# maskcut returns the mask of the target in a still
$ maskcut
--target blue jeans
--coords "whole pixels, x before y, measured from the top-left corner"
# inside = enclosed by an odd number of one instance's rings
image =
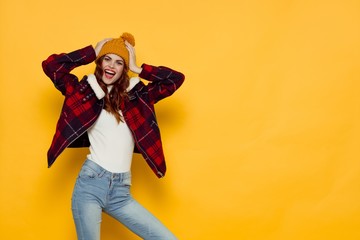
[[[122,173],[112,173],[102,168],[102,167],[90,160],[86,160],[78,176],[73,193],[72,200],[72,207],[73,217],[75,222],[77,235],[79,240],[100,240],[100,226],[102,218],[102,210],[116,219],[137,235],[144,239],[169,240],[176,238],[162,223],[147,210],[134,200],[130,194],[131,176],[130,172]]]

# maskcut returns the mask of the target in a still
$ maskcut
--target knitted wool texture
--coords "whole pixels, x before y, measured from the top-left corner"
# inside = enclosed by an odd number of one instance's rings
[[[129,33],[125,32],[118,38],[116,38],[109,41],[104,44],[97,57],[97,59],[107,54],[115,54],[121,57],[122,57],[125,62],[126,65],[129,66],[129,53],[124,42],[127,41],[133,46],[135,46],[135,40],[133,35]]]

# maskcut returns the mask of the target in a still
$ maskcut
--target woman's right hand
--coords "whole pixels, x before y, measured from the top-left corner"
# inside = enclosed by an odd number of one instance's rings
[[[106,38],[97,43],[94,49],[96,54],[97,57],[100,52],[104,44],[109,41],[113,39],[111,38]]]
[[[136,57],[135,48],[127,41],[125,41],[125,45],[129,53],[129,70],[137,74],[140,74],[142,70],[142,68],[138,66],[137,67],[136,61]]]

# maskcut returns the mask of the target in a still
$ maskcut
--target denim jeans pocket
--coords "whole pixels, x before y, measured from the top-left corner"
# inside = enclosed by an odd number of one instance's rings
[[[79,174],[79,177],[82,178],[93,179],[98,177],[98,176],[97,172],[88,166],[83,166]]]
[[[122,184],[122,185],[130,187],[131,185],[131,177],[130,177],[123,179]]]

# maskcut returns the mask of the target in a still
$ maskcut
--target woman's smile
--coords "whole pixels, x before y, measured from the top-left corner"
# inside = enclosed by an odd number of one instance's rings
[[[105,84],[110,85],[117,81],[121,76],[123,72],[124,66],[124,60],[119,56],[115,54],[106,54],[102,62],[102,64],[103,74],[102,79]]]
[[[116,72],[112,70],[106,69],[105,71],[104,69],[104,74],[106,78],[110,79],[114,77],[116,74]]]

